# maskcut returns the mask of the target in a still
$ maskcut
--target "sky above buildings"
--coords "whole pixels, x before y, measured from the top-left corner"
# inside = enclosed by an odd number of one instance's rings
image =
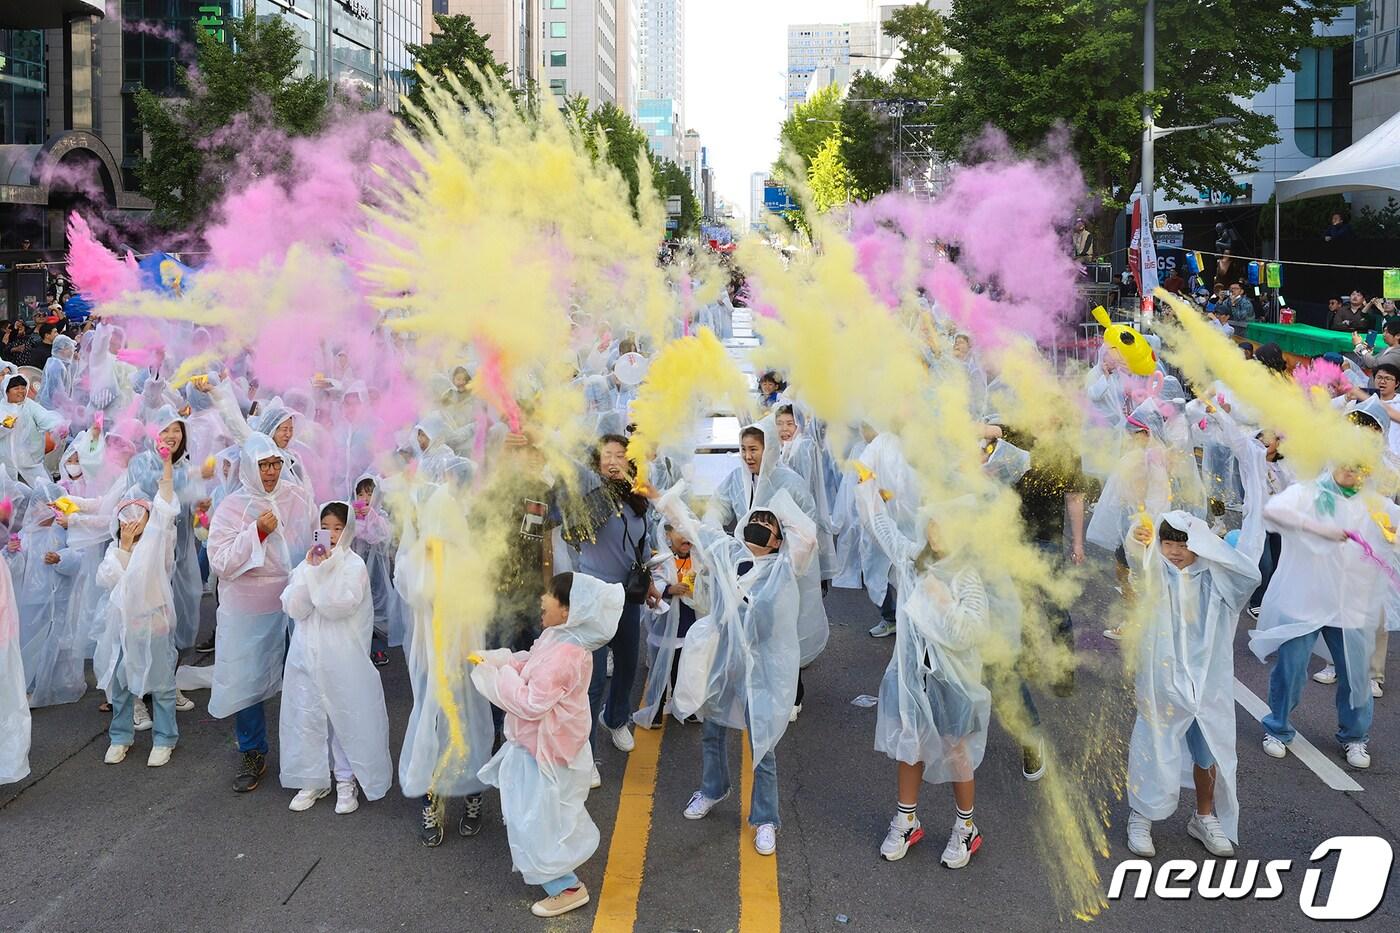
[[[692,0],[686,3],[686,127],[697,130],[716,170],[717,191],[731,203],[747,211],[752,172],[768,170],[778,154],[777,130],[785,116],[785,80],[787,60],[787,26],[793,23],[838,23],[866,19],[869,9],[868,0]]]

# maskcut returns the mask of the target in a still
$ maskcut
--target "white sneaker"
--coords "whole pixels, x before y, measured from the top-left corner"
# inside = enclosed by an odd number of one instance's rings
[[[1257,621],[1260,617],[1261,607],[1249,607],[1246,611],[1251,618]]]
[[[124,760],[129,750],[130,746],[125,745],[111,744],[104,757],[104,763],[110,765],[119,764]]]
[[[1145,858],[1155,857],[1155,848],[1151,835],[1152,821],[1143,816],[1135,811],[1130,811],[1127,827],[1127,847],[1132,854]]]
[[[1311,676],[1314,682],[1328,686],[1336,683],[1337,677],[1335,667],[1329,664]]]
[[[886,861],[896,861],[902,859],[911,847],[924,837],[924,832],[916,816],[912,822],[906,822],[899,815],[890,823],[887,835],[880,847],[880,857]]]
[[[590,783],[590,789],[595,789],[600,788],[602,783],[600,773],[595,762],[592,768]]]
[[[289,810],[296,812],[302,812],[310,809],[316,801],[330,794],[330,787],[323,788],[306,788],[299,790],[289,804]]]
[[[1371,758],[1367,750],[1366,742],[1349,742],[1344,745],[1346,759],[1349,765],[1355,768],[1361,769],[1370,768]]]
[[[1121,626],[1103,630],[1102,634],[1106,638],[1112,641],[1121,641],[1123,637],[1122,629]]]
[[[965,867],[970,861],[973,854],[980,849],[982,838],[980,832],[975,825],[967,826],[961,818],[955,818],[955,822],[948,842],[940,858],[941,863],[947,868],[958,869]]]
[[[1370,682],[1371,696],[1376,699],[1382,698],[1384,694],[1383,685],[1380,681],[1373,679]]]
[[[1234,853],[1233,847],[1225,833],[1218,817],[1213,814],[1205,815],[1194,813],[1188,822],[1186,829],[1189,836],[1198,840],[1213,855],[1220,857],[1231,857]]]
[[[795,723],[803,708],[801,704],[795,704],[790,712],[788,722],[791,723]]]
[[[614,745],[619,751],[630,752],[635,748],[635,741],[626,724],[616,729],[607,726],[604,720],[604,712],[600,710],[599,719],[600,726],[610,734]]]
[[[686,819],[693,820],[698,820],[706,817],[713,808],[729,796],[729,792],[716,799],[707,798],[701,791],[696,791],[692,796],[683,814]]]
[[[887,621],[883,619],[869,630],[869,636],[876,638],[883,638],[891,636],[896,633],[896,623]]]
[[[355,812],[358,808],[359,789],[356,781],[352,778],[348,781],[337,781],[336,785],[337,797],[335,808],[335,814],[347,814]]]
[[[134,730],[138,732],[149,731],[153,725],[147,706],[142,699],[136,698],[134,705],[133,717],[134,725]]]
[[[1284,758],[1287,753],[1287,745],[1275,736],[1266,733],[1262,745],[1264,752],[1271,757],[1279,759]]]
[[[173,746],[153,746],[150,752],[146,763],[148,767],[162,767],[170,761],[173,751]]]
[[[761,855],[767,856],[776,853],[776,825],[769,823],[764,823],[756,827],[754,841],[755,850]]]
[[[195,705],[194,701],[184,695],[181,691],[177,689],[176,696],[175,709],[180,712],[186,712],[194,709]]]

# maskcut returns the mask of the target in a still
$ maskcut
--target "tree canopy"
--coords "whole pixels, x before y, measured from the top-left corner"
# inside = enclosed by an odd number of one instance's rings
[[[470,16],[434,13],[434,20],[437,28],[426,44],[407,44],[406,49],[413,59],[428,75],[441,80],[449,72],[454,73],[474,100],[482,101],[481,83],[472,75],[466,64],[471,62],[482,74],[495,75],[505,85],[509,80],[508,68],[496,61],[488,46],[490,35],[481,33]],[[402,72],[412,85],[407,97],[408,101],[426,113],[424,92],[416,70],[411,69]]]
[[[259,22],[250,4],[242,18],[227,21],[231,44],[225,44],[197,29],[195,70],[181,70],[178,78],[183,97],[163,98],[143,88],[136,95],[139,120],[150,141],[149,151],[135,169],[143,192],[155,205],[155,221],[168,228],[192,226],[204,220],[233,177],[252,166],[255,157],[277,157],[274,151],[251,155],[246,151],[248,139],[274,131],[293,137],[315,134],[323,125],[329,97],[327,82],[311,77],[295,77],[300,49],[296,32],[277,16]]]

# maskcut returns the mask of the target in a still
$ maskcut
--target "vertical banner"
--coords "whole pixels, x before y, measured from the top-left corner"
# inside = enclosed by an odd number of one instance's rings
[[[1135,203],[1134,213],[1139,239],[1139,252],[1140,274],[1139,280],[1142,312],[1146,316],[1150,316],[1154,309],[1152,294],[1159,284],[1158,261],[1152,229],[1152,217],[1143,210],[1142,198]]]

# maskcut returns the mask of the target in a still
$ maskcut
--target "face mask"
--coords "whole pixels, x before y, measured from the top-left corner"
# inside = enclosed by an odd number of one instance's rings
[[[768,547],[774,536],[772,529],[768,526],[757,522],[750,522],[744,527],[743,538],[747,543],[762,547]]]
[[[82,470],[79,464],[69,462],[65,464],[65,471],[70,479],[76,479],[82,477]]]

